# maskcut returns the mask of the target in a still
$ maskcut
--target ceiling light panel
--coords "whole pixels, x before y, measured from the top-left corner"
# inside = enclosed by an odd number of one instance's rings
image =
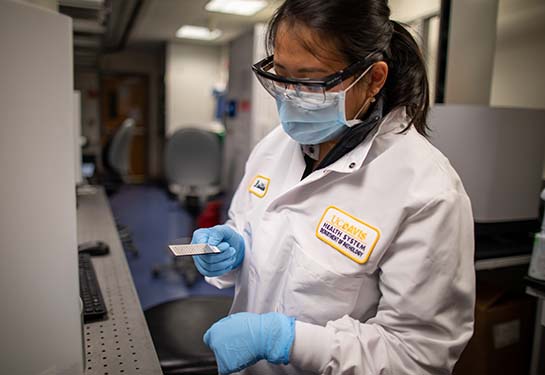
[[[212,0],[206,4],[205,9],[211,12],[218,12],[238,15],[247,16],[251,16],[255,14],[267,6],[267,1],[263,0]]]
[[[211,29],[204,27],[188,25],[184,25],[177,30],[176,35],[179,38],[193,39],[202,40],[214,40],[218,38],[222,34],[221,30],[215,29]]]

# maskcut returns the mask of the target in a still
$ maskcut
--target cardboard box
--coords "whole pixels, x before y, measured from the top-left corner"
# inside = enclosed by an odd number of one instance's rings
[[[454,369],[454,375],[525,375],[529,373],[529,369],[534,322],[534,307],[535,302],[531,297],[524,295],[512,294],[501,288],[480,282],[477,286],[477,293],[475,313],[475,330],[473,336]]]

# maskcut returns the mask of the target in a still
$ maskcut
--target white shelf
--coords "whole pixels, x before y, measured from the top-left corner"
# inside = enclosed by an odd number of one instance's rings
[[[521,265],[529,264],[531,255],[520,255],[516,256],[512,256],[496,258],[477,260],[475,263],[475,267],[476,271],[487,270],[516,266]]]

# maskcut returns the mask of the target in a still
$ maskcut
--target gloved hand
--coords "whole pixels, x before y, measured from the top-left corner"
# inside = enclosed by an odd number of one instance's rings
[[[251,313],[237,313],[224,318],[214,324],[204,335],[204,342],[214,351],[220,374],[228,374],[239,371],[263,359],[275,364],[288,364],[295,333],[295,318],[278,313],[257,314]]]
[[[194,263],[201,274],[205,276],[219,276],[228,272],[233,269],[237,268],[241,264],[244,257],[245,246],[243,237],[227,225],[218,225],[211,228],[205,228],[197,229],[193,234],[191,244],[207,244],[217,246],[221,253],[211,254],[206,254],[193,256]]]

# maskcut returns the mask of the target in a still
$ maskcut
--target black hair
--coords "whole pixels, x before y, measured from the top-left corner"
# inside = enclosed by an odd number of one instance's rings
[[[273,50],[278,28],[281,23],[286,22],[291,26],[300,24],[316,32],[319,39],[333,44],[347,64],[362,60],[370,55],[377,61],[385,61],[389,69],[387,80],[380,93],[384,100],[385,114],[398,107],[405,106],[410,120],[408,127],[414,126],[420,134],[426,135],[428,128],[426,122],[429,105],[429,89],[424,58],[415,40],[403,25],[389,19],[390,11],[387,0],[286,0],[275,12],[269,23],[266,39],[266,47],[269,52]],[[330,43],[320,43],[317,48],[327,48]]]

